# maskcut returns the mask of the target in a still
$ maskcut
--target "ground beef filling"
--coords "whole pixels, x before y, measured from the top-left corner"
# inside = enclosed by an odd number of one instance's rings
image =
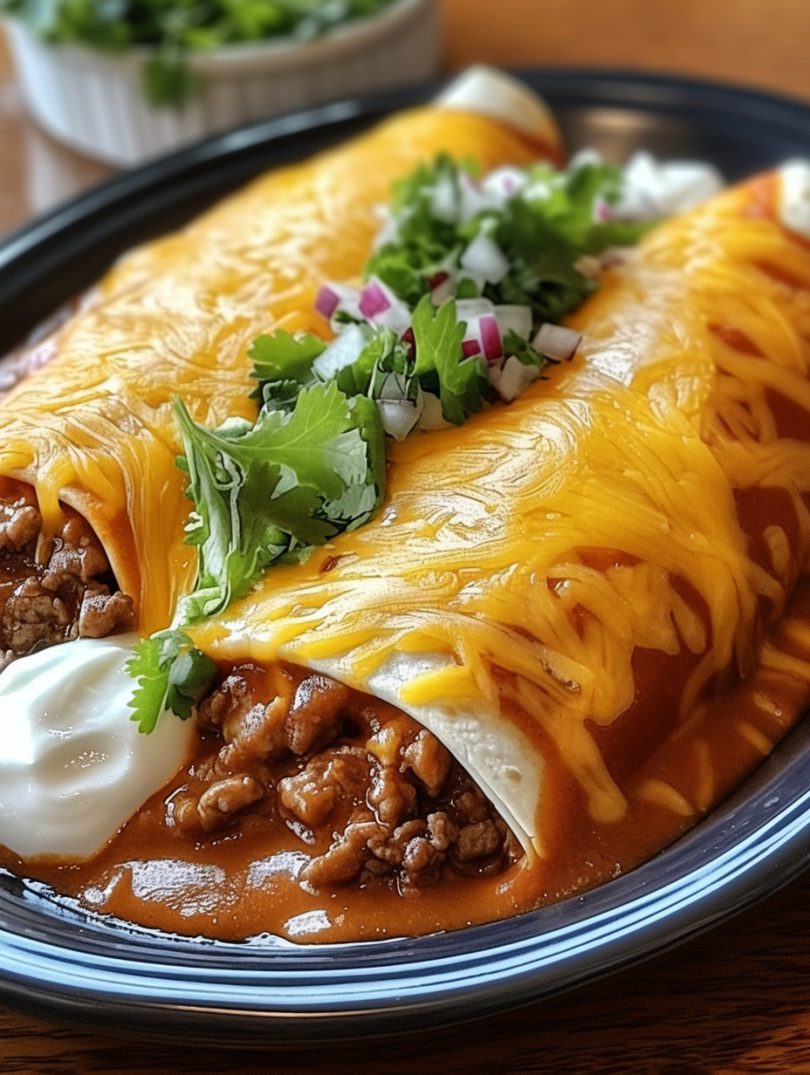
[[[49,541],[42,535],[42,521],[33,489],[23,483],[0,478],[0,669],[16,657],[27,655],[47,646],[79,637],[98,638],[133,628],[135,620],[132,598],[117,590],[106,555],[91,528],[83,518],[69,508],[65,508],[65,521],[60,531]]]
[[[521,856],[521,848],[488,800],[432,734],[396,709],[357,693],[324,676],[277,667],[269,672],[250,664],[235,668],[201,704],[196,719],[211,748],[190,772],[190,779],[167,802],[167,824],[181,833],[202,837],[264,817],[268,823],[280,819],[311,856],[297,878],[306,888],[319,889],[349,884],[394,883],[402,893],[437,881],[445,870],[480,873],[499,871]]]

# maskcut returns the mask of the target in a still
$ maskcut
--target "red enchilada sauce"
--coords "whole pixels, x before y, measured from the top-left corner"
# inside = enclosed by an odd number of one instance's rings
[[[424,731],[393,707],[338,686],[343,714],[339,727],[326,721],[303,755],[286,748],[271,763],[261,762],[253,772],[270,783],[270,791],[229,814],[226,795],[207,817],[205,794],[216,786],[229,746],[217,729],[202,732],[191,765],[149,801],[97,857],[87,863],[67,866],[21,861],[6,853],[3,862],[16,873],[40,879],[85,907],[164,931],[232,940],[272,933],[300,941],[338,941],[423,933],[507,917],[599,884],[639,864],[693,825],[769,752],[810,701],[810,587],[805,581],[798,588],[789,615],[782,619],[764,646],[762,665],[746,680],[706,701],[629,775],[618,738],[612,770],[629,804],[624,818],[615,824],[598,824],[591,820],[583,795],[549,742],[543,812],[548,859],[522,854],[492,808],[456,764],[424,744]],[[352,827],[366,826],[359,854],[329,863],[329,849],[343,845]],[[275,668],[269,681],[284,677],[297,687],[312,680],[329,692],[329,682],[296,669]],[[254,666],[243,666],[231,674],[267,689],[268,677]],[[645,661],[645,674],[657,679],[669,671],[664,657],[659,668]],[[335,775],[335,762],[342,758],[358,770]],[[402,865],[411,842],[411,866],[422,856],[423,871]],[[391,782],[384,795],[380,773],[387,769]],[[320,774],[307,792],[307,775]],[[377,856],[367,845],[376,836]]]

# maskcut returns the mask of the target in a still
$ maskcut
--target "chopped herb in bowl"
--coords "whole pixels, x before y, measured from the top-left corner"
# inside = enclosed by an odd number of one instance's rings
[[[308,41],[351,21],[372,16],[391,4],[394,0],[178,0],[169,3],[164,0],[0,0],[0,10],[21,19],[37,37],[54,44],[76,44],[115,54],[139,47],[152,51],[143,66],[143,87],[149,102],[156,106],[182,107],[193,95],[198,85],[188,61],[191,53],[208,52],[226,46],[282,39]]]

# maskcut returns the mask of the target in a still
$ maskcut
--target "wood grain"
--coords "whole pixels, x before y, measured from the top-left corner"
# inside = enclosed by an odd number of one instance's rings
[[[507,1073],[677,1073],[681,1075],[810,1072],[810,875],[767,902],[678,950],[569,995],[465,1026],[386,1043],[299,1053],[252,1051],[236,1054],[191,1048],[189,1042],[166,1047],[128,1042],[56,1025],[0,1007],[0,1069],[5,1073],[58,1072],[240,1072],[272,1070],[278,1074],[317,1072],[353,1075],[361,1070],[406,1075],[417,1071],[447,1075]],[[810,98],[810,65],[807,60],[810,6],[805,0],[658,0],[614,0],[442,0],[446,65],[453,68],[477,60],[506,64],[588,64],[680,72],[755,85]],[[108,170],[59,147],[25,118],[6,58],[0,46],[0,233],[104,176]]]

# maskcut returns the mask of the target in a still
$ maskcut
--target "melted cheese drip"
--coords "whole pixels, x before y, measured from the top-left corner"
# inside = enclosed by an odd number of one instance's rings
[[[413,437],[393,447],[387,501],[376,521],[314,553],[306,563],[272,570],[251,596],[195,630],[197,642],[219,658],[270,660],[280,656],[303,663],[346,656],[353,685],[362,687],[393,652],[443,655],[450,660],[408,683],[401,696],[411,705],[442,702],[450,719],[482,698],[496,703],[541,745],[550,738],[582,788],[593,817],[606,823],[621,818],[626,805],[592,730],[614,724],[637,695],[632,656],[639,648],[695,655],[679,704],[684,720],[711,685],[755,667],[763,609],[777,619],[806,560],[810,522],[802,495],[810,491],[810,445],[778,434],[772,394],[810,411],[810,253],[775,221],[773,182],[740,188],[658,229],[571,322],[587,334],[578,358],[510,406],[493,407],[460,428]],[[784,533],[768,532],[769,566],[755,560],[737,514],[735,491],[776,488],[787,492],[797,519],[797,546],[787,552]],[[659,786],[647,790],[679,814],[693,809],[680,795]]]
[[[326,331],[313,306],[317,289],[326,279],[350,279],[359,273],[379,224],[373,206],[387,199],[392,181],[441,149],[456,157],[475,156],[485,171],[507,162],[527,163],[540,152],[536,141],[509,129],[502,122],[468,112],[427,108],[398,116],[362,138],[303,165],[276,171],[212,210],[183,231],[128,254],[102,283],[97,301],[56,335],[57,358],[21,383],[0,412],[0,472],[34,482],[47,527],[58,527],[60,498],[85,514],[104,544],[120,585],[138,602],[140,631],[147,634],[169,623],[177,598],[193,585],[197,557],[182,539],[189,508],[182,475],[174,464],[180,446],[170,401],[180,394],[195,420],[215,425],[232,416],[254,417],[256,405],[249,398],[249,345],[258,334],[276,329]]]

